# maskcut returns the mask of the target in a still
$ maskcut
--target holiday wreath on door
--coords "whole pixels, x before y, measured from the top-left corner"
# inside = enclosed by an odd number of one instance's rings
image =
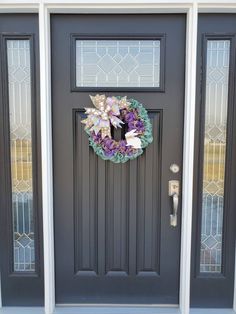
[[[149,145],[153,141],[152,132],[152,126],[146,110],[143,105],[134,99],[127,99],[127,97],[121,97],[117,96],[107,97],[103,95],[90,96],[90,97],[95,108],[85,108],[86,119],[80,121],[85,124],[85,130],[89,137],[89,143],[96,154],[104,160],[109,160],[115,163],[123,163],[129,160],[135,159],[143,153],[143,149]],[[112,136],[112,128],[122,128],[126,126],[125,139],[115,140]]]

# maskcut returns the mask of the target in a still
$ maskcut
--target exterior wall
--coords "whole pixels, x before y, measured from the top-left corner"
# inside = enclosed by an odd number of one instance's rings
[[[167,0],[150,0],[147,2],[143,0],[133,0],[108,1],[104,0],[98,1],[94,0],[84,1],[72,0],[69,2],[65,0],[60,0],[56,1],[52,0],[31,0],[19,1],[2,0],[0,4],[0,13],[19,12],[39,12],[40,48],[40,76],[41,82],[40,86],[41,102],[41,132],[42,154],[42,175],[43,199],[44,254],[45,284],[45,313],[49,314],[53,313],[55,305],[54,251],[53,212],[52,141],[51,111],[50,52],[50,13],[103,13],[107,12],[122,13],[170,13],[183,12],[187,14],[186,40],[186,78],[185,101],[184,144],[183,169],[182,230],[180,284],[180,312],[183,314],[189,314],[190,280],[190,272],[192,220],[192,193],[193,171],[194,139],[195,105],[196,67],[197,28],[198,12],[205,12],[236,13],[236,4],[235,0],[222,1],[207,1],[183,0],[180,2],[173,0],[170,2]]]

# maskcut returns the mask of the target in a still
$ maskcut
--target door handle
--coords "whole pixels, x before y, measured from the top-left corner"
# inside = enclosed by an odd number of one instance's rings
[[[177,225],[177,220],[178,204],[178,196],[175,192],[175,195],[174,193],[172,197],[173,199],[173,212],[174,213],[170,214],[170,225],[174,227],[178,226]]]
[[[176,227],[177,225],[177,216],[178,212],[179,198],[179,181],[177,180],[172,180],[170,181],[169,182],[169,196],[172,197],[172,212],[170,215],[170,224],[172,227]]]

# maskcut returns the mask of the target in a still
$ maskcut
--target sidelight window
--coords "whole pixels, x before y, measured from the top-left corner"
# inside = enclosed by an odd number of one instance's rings
[[[223,231],[224,202],[225,174],[226,159],[227,131],[228,95],[229,67],[230,45],[230,40],[207,40],[207,46],[205,96],[205,114],[204,137],[203,170],[202,203],[201,241],[200,262],[200,272],[205,273],[222,273],[222,253]]]
[[[10,146],[11,178],[12,225],[13,235],[13,270],[19,272],[24,272],[35,271],[34,215],[33,196],[32,169],[32,132],[31,109],[32,102],[31,91],[31,83],[32,85],[31,72],[30,39],[7,39],[7,61],[9,112]]]

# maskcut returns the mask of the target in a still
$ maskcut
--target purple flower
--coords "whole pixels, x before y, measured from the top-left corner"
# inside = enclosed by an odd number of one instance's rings
[[[104,138],[104,145],[105,143],[106,147],[110,147],[113,143],[113,140],[109,138],[104,137],[106,138]]]
[[[115,140],[108,138],[110,137],[105,137],[102,142],[102,146],[104,150],[105,154],[105,155],[110,157],[114,155],[117,151],[118,149],[117,144]]]
[[[105,151],[105,155],[108,157],[110,157],[114,156],[115,152],[113,151]]]
[[[128,126],[129,130],[127,131],[130,131],[137,128],[135,126],[135,121],[132,121],[128,123]]]
[[[119,146],[122,147],[126,147],[126,141],[125,140],[121,140],[119,143]]]
[[[96,135],[94,131],[92,134],[92,137],[95,143],[100,144],[101,144],[102,140],[100,132],[97,134]]]
[[[130,122],[135,120],[135,114],[132,112],[130,112],[126,114],[125,117],[125,122],[129,123]]]
[[[119,140],[118,151],[121,153],[125,153],[127,146],[126,145],[126,141],[125,140],[121,140],[120,142]]]
[[[142,121],[140,120],[136,122],[136,128],[138,132],[144,132],[144,125]]]

